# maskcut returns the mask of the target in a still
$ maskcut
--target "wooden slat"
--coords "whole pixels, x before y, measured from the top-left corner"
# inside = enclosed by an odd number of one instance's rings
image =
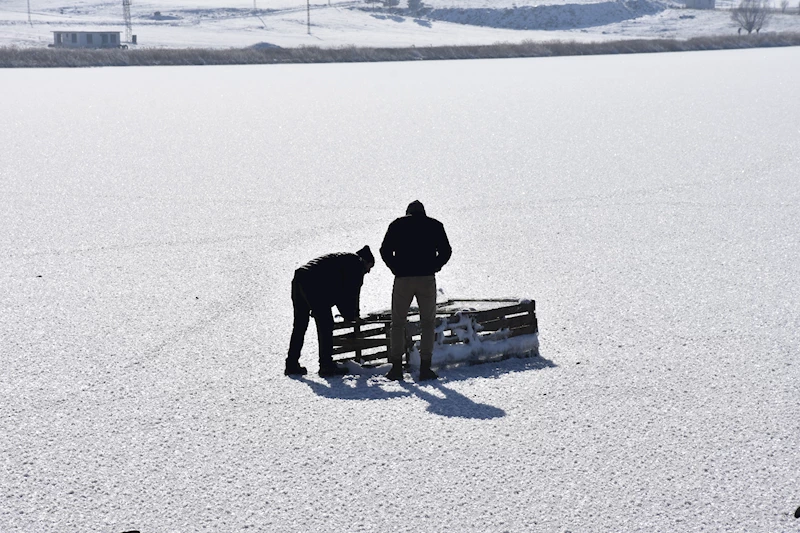
[[[359,325],[362,327],[366,326],[379,325],[391,322],[391,317],[387,317],[385,318],[363,318],[358,321],[360,322],[338,321],[334,322],[334,330],[344,329],[348,328],[352,328],[357,325]]]
[[[362,328],[359,332],[353,331],[351,332],[334,334],[334,339],[366,338],[385,334],[385,327],[376,327],[378,328],[364,329]]]
[[[529,314],[519,315],[509,318],[500,318],[484,322],[479,322],[484,329],[484,331],[496,331],[505,328],[514,328],[531,325],[533,316]]]
[[[361,349],[365,349],[388,345],[388,339],[379,339],[370,338],[366,339],[349,339],[345,342],[337,342],[334,338],[334,346],[339,347],[345,347],[352,350]]]
[[[459,298],[455,298],[447,301],[439,305],[451,305],[456,302],[481,303],[494,303],[519,302],[519,298],[509,298],[479,299]]]
[[[529,312],[529,306],[526,304],[518,304],[516,305],[476,312],[474,313],[470,313],[471,316],[474,316],[479,323],[514,314]]]
[[[534,329],[534,325],[532,324],[526,326],[512,329],[510,335],[512,337],[527,334],[537,333],[537,330]]]
[[[366,354],[362,354],[361,361],[369,362],[379,360],[387,360],[389,355],[387,350],[374,353]],[[337,361],[344,361],[349,360],[354,358],[352,357],[341,357],[334,359]]]
[[[374,341],[370,343],[366,343],[358,345],[334,345],[333,347],[334,353],[338,353],[355,352],[368,350],[378,348],[383,348],[388,349],[388,343],[378,341]]]
[[[333,353],[336,354],[356,351],[357,350],[363,350],[373,348],[388,347],[388,341],[384,339],[357,339],[352,342],[348,342],[347,344],[338,345],[334,345]]]

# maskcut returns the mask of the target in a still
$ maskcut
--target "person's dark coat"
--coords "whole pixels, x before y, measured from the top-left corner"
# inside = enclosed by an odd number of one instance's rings
[[[439,272],[451,257],[452,250],[442,223],[435,219],[427,216],[421,203],[413,202],[409,207],[406,216],[396,219],[390,224],[380,249],[381,256],[394,275],[398,277],[429,276]]]
[[[360,291],[366,271],[364,263],[359,255],[352,253],[332,253],[312,260],[297,269],[295,273],[309,306],[312,310],[330,308],[335,305],[344,319],[350,321],[357,320],[359,313],[359,299]]]

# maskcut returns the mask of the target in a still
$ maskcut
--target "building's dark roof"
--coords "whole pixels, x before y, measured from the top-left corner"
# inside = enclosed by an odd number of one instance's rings
[[[116,30],[52,30],[51,33],[115,33],[119,34],[122,31]]]

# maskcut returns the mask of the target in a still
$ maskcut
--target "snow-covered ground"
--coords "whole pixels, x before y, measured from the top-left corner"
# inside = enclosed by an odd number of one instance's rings
[[[318,65],[0,70],[0,459],[0,531],[5,533],[250,531],[685,532],[791,533],[800,527],[791,515],[800,503],[800,184],[800,109],[798,101],[800,48],[717,52],[510,60]],[[375,370],[328,381],[316,377],[315,336],[310,330],[302,360],[313,373],[297,381],[281,375],[291,326],[290,281],[294,267],[321,253],[378,246],[389,222],[417,198],[447,229],[455,253],[437,280],[450,297],[534,297],[539,313],[541,357],[444,370],[436,384],[389,383]],[[390,299],[391,273],[380,262],[364,281],[363,310],[385,309]]]
[[[131,4],[132,28],[140,47],[206,47],[221,48],[275,45],[285,47],[309,45],[322,47],[365,46],[381,47],[484,44],[507,42],[563,40],[568,41],[594,41],[637,38],[685,38],[713,35],[730,35],[737,29],[730,19],[731,0],[718,0],[716,10],[688,10],[683,3],[664,0],[428,0],[419,12],[409,12],[406,0],[395,10],[386,10],[375,3],[348,1],[257,0],[234,3],[215,0],[164,0],[156,2],[134,0]],[[0,4],[0,46],[45,46],[53,41],[52,31],[83,30],[115,30],[124,32],[122,2],[39,0],[3,0]],[[786,13],[776,13],[765,29],[769,31],[800,31],[798,4],[793,1]]]

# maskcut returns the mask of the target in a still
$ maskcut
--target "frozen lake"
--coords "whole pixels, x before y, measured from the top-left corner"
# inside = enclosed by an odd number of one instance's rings
[[[798,259],[800,132],[800,48],[605,57],[367,64],[43,70],[0,70],[0,346],[4,368],[0,377],[0,532],[108,531],[310,531],[777,532],[799,527],[791,515],[800,503],[800,300]],[[445,225],[455,253],[437,280],[452,297],[527,297],[537,300],[542,358],[443,370],[441,382],[430,385],[388,383],[370,371],[329,382],[316,377],[316,339],[310,330],[302,360],[313,374],[296,381],[282,376],[292,317],[289,286],[294,267],[322,253],[379,246],[387,226],[415,198]],[[381,262],[365,279],[361,310],[387,308],[392,274]]]

